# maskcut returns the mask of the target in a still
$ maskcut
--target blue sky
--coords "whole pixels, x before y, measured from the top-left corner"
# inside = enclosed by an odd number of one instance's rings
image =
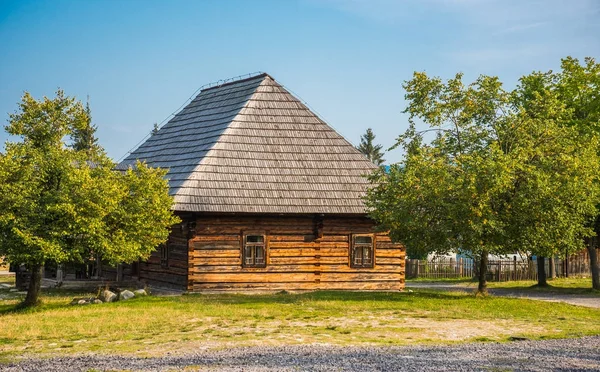
[[[15,110],[24,90],[38,98],[52,94],[59,88],[84,101],[89,94],[94,122],[100,142],[115,160],[121,158],[151,130],[154,122],[161,122],[181,105],[203,84],[257,71],[267,72],[297,95],[355,145],[368,126],[373,128],[379,142],[388,148],[407,127],[406,117],[401,112],[404,107],[402,83],[416,70],[447,78],[462,70],[469,81],[481,74],[497,75],[511,88],[521,75],[536,70],[556,69],[564,56],[600,58],[600,1],[592,0],[419,0],[265,0],[145,1],[139,0],[75,1],[0,1],[0,121],[5,125],[9,114]],[[385,156],[390,162],[399,161],[401,154],[397,150]],[[4,142],[8,136],[2,131],[0,141]]]

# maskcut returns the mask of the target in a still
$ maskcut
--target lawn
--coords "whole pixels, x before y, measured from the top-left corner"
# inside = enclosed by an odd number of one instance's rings
[[[537,281],[519,281],[497,282],[488,282],[488,287],[491,288],[514,289],[515,290],[532,291],[567,294],[591,294],[600,296],[600,291],[594,290],[592,287],[592,283],[591,278],[557,278],[550,280],[549,278],[547,287],[537,287]]]
[[[0,275],[0,284],[5,284],[14,285],[15,278],[14,274],[9,274],[11,275]]]
[[[108,304],[81,306],[67,305],[75,294],[57,290],[44,295],[44,305],[35,310],[19,311],[14,309],[18,299],[0,300],[0,359],[9,360],[24,355],[49,356],[89,352],[125,354],[143,356],[185,353],[204,348],[223,348],[250,345],[271,345],[315,343],[341,345],[394,345],[448,343],[476,341],[506,341],[513,337],[525,337],[533,339],[568,337],[600,334],[600,310],[555,303],[550,304],[528,300],[490,297],[480,298],[461,292],[416,291],[400,293],[336,292],[327,291],[296,294],[285,293],[244,295],[238,294],[206,294],[159,297],[152,296]]]

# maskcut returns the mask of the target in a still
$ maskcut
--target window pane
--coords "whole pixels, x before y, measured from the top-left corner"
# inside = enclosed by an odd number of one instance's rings
[[[357,265],[362,265],[362,249],[359,248],[355,248],[354,251],[354,264]]]
[[[264,264],[265,260],[264,259],[264,248],[261,246],[256,246],[255,249],[255,263],[258,264]]]
[[[364,256],[363,262],[365,265],[369,265],[372,263],[371,254],[371,248],[369,247],[363,247],[363,258]]]
[[[253,250],[253,246],[248,246],[248,244],[245,248],[245,262],[247,265],[251,265],[254,263]]]
[[[260,243],[264,242],[264,237],[261,235],[248,235],[246,238],[246,242],[251,243]]]
[[[355,239],[355,243],[358,244],[371,244],[372,242],[372,237],[368,236],[356,236]]]

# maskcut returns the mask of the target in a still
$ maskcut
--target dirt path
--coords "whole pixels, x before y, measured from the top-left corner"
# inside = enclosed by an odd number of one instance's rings
[[[560,293],[538,292],[528,290],[508,289],[494,288],[489,290],[489,293],[495,296],[518,298],[524,298],[543,301],[554,302],[562,302],[574,305],[596,308],[600,308],[600,296],[581,294],[566,294]],[[428,282],[406,282],[406,288],[409,289],[413,288],[418,289],[429,289],[472,292],[476,290],[476,285],[472,283],[459,283],[455,284]]]

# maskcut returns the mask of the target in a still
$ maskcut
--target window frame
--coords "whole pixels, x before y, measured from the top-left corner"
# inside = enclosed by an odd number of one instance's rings
[[[375,234],[352,234],[350,237],[351,240],[349,256],[350,262],[350,267],[359,269],[370,268],[375,268]],[[366,243],[356,243],[356,237],[369,237],[371,240],[370,246]],[[360,247],[362,248],[361,257],[361,263],[355,263],[356,249]],[[364,249],[369,247],[370,251],[369,258],[370,258],[370,262],[365,263]]]
[[[159,249],[160,265],[163,268],[168,268],[169,266],[169,254],[168,243],[164,243],[159,245]]]
[[[242,232],[242,241],[241,250],[242,268],[265,268],[267,265],[267,234],[262,232]],[[247,263],[247,257],[246,253],[248,244],[248,237],[252,236],[262,237],[262,242],[249,242],[254,247],[253,254],[253,258],[251,263]],[[262,246],[263,262],[258,264],[256,261],[256,249],[260,249]]]

